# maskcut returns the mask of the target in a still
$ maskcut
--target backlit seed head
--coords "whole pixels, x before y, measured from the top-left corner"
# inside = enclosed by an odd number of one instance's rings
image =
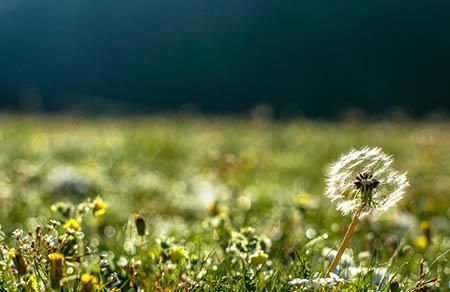
[[[400,173],[392,168],[393,161],[392,157],[384,153],[380,147],[372,148],[366,147],[360,150],[354,150],[344,155],[328,169],[327,178],[326,194],[336,205],[338,210],[345,214],[352,213],[360,206],[363,205],[363,214],[384,212],[398,202],[404,195],[405,191],[409,184],[405,173]]]

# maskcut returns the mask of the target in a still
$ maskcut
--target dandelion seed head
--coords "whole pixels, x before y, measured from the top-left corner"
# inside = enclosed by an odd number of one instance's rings
[[[336,205],[338,210],[345,214],[354,213],[361,203],[361,199],[357,195],[368,191],[370,195],[370,203],[363,206],[362,215],[373,213],[382,213],[397,203],[404,195],[406,189],[409,185],[406,175],[392,168],[393,161],[392,157],[383,152],[380,147],[371,148],[367,147],[360,150],[353,150],[342,156],[337,162],[330,166],[327,172],[326,189],[326,194]]]

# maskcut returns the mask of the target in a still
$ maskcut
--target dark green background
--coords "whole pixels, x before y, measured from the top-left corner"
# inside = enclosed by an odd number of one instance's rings
[[[420,115],[434,110],[450,111],[450,1],[424,0],[332,1],[192,0],[3,0],[0,6],[0,108],[13,110],[30,108],[52,111],[71,109],[91,111],[120,110],[129,111],[148,111],[179,108],[188,105],[196,105],[200,110],[214,112],[243,111],[257,104],[269,104],[278,112],[299,111],[312,116],[331,116],[346,108],[362,108],[369,112],[382,112],[395,108],[402,108],[413,114]]]

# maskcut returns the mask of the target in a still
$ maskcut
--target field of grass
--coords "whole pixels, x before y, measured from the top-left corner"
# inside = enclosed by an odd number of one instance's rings
[[[367,122],[363,121],[327,122],[305,120],[269,121],[261,119],[157,116],[146,118],[88,118],[1,116],[0,122],[0,291],[170,291],[174,290],[261,291],[288,291],[301,289],[300,279],[316,279],[323,276],[334,250],[338,248],[351,217],[342,215],[324,195],[326,167],[343,153],[366,146],[380,146],[395,159],[395,168],[407,172],[410,184],[405,197],[398,205],[380,216],[368,216],[362,219],[335,273],[344,281],[324,283],[315,289],[326,291],[446,291],[450,277],[449,253],[450,241],[450,122],[421,122],[406,120],[394,122]],[[318,281],[311,281],[303,286],[312,286]]]

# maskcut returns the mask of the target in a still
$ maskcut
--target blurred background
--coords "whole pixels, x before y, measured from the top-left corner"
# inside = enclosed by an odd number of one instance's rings
[[[168,1],[68,0],[1,0],[0,5],[0,111],[26,111],[100,113],[139,113],[187,110],[205,113],[241,113],[263,104],[276,116],[300,114],[311,117],[334,117],[349,109],[359,109],[372,115],[400,110],[418,118],[434,112],[449,113],[450,107],[450,2],[434,0],[362,1],[274,1],[260,0],[238,1],[172,0]]]

